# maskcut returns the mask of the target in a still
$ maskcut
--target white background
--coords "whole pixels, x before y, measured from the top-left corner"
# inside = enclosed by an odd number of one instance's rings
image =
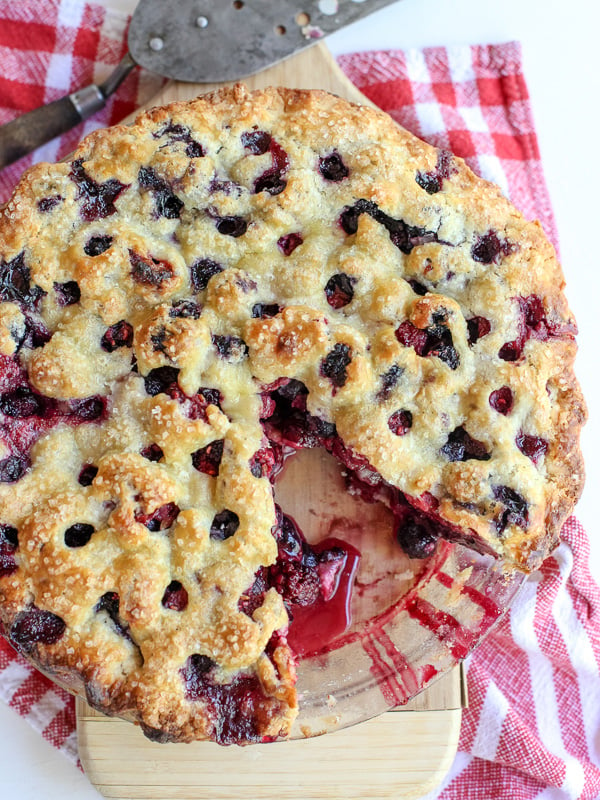
[[[568,298],[578,320],[580,352],[576,369],[590,409],[590,420],[583,434],[583,448],[587,466],[587,486],[576,512],[590,535],[592,547],[592,571],[600,582],[600,539],[595,529],[595,493],[600,490],[600,267],[597,254],[600,250],[600,71],[598,67],[600,5],[592,0],[419,0],[404,0],[329,38],[328,44],[335,55],[355,51],[520,40],[523,46],[524,67],[530,93],[546,177],[556,216]],[[98,800],[99,796],[83,776],[11,710],[0,704],[0,800],[65,800]],[[107,7],[132,10],[136,0],[102,0]]]

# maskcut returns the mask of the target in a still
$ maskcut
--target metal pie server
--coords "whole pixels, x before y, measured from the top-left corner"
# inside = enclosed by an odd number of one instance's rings
[[[0,169],[4,167],[72,128],[104,107],[109,97],[133,69],[138,66],[179,81],[212,83],[240,79],[260,71],[308,47],[329,34],[390,4],[395,0],[248,0],[140,0],[132,18],[128,34],[129,51],[111,75],[103,83],[90,85],[19,117],[0,128]]]

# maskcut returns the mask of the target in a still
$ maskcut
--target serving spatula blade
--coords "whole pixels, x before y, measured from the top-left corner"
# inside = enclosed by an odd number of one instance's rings
[[[390,0],[276,0],[179,0],[175,3],[158,0],[141,0],[134,13],[129,31],[129,48],[134,60],[147,69],[180,81],[209,83],[236,80],[256,73],[310,46],[320,39],[396,1]]]

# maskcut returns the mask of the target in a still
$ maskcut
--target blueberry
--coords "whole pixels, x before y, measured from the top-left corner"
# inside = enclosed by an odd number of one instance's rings
[[[6,415],[15,418],[25,418],[40,415],[43,411],[44,404],[41,396],[35,394],[29,387],[21,386],[0,396],[0,411]]]
[[[319,171],[323,178],[332,182],[340,182],[349,175],[349,169],[344,163],[341,156],[337,151],[333,151],[330,155],[326,156],[320,158],[318,164]]]
[[[84,251],[87,256],[94,257],[100,255],[109,249],[112,245],[113,237],[108,235],[96,235],[98,236],[93,236],[84,244]]]
[[[224,444],[224,440],[220,439],[212,442],[206,446],[195,451],[191,456],[194,468],[200,472],[215,477],[219,475],[219,469],[223,453]]]
[[[406,554],[411,558],[422,559],[431,556],[435,551],[439,537],[439,534],[435,531],[430,523],[424,518],[419,522],[412,517],[408,517],[400,520],[396,525],[395,534],[398,542]]]
[[[56,293],[58,305],[62,307],[75,304],[79,302],[81,297],[81,292],[79,286],[76,281],[68,281],[64,283],[57,283],[55,282],[53,287]]]
[[[349,304],[352,300],[354,296],[354,285],[358,280],[344,273],[337,273],[330,278],[325,287],[325,293],[328,304],[335,309],[341,308]]]
[[[115,202],[127,186],[116,179],[110,179],[103,183],[98,183],[89,177],[83,166],[83,161],[80,159],[72,162],[70,176],[77,186],[77,199],[81,200],[80,213],[85,221],[92,221],[113,215],[116,211]]]
[[[156,396],[160,393],[166,393],[173,384],[177,385],[177,378],[179,373],[179,369],[168,366],[165,366],[152,369],[144,379],[146,393],[152,396]]]
[[[179,219],[184,203],[174,193],[167,181],[159,177],[155,171],[148,167],[141,167],[138,173],[138,181],[141,188],[151,192],[153,196],[156,214],[168,219]]]
[[[29,460],[22,456],[10,455],[0,461],[0,483],[16,483],[26,473],[30,466]]]
[[[210,278],[223,271],[224,267],[220,264],[210,259],[209,258],[196,260],[190,267],[190,274],[192,287],[195,293],[206,289]]]
[[[351,363],[352,355],[351,349],[347,344],[341,343],[337,343],[327,356],[321,361],[320,371],[323,376],[328,377],[335,388],[340,388],[345,385],[347,378],[347,367]]]
[[[237,514],[227,509],[225,509],[215,515],[210,528],[210,538],[214,540],[223,541],[234,535],[239,526],[239,518]]]
[[[446,443],[441,449],[441,453],[451,462],[460,461],[464,461],[472,459],[484,461],[488,460],[492,457],[486,450],[485,445],[481,442],[472,438],[461,425],[451,432]]]
[[[77,548],[86,545],[90,540],[95,531],[94,527],[92,525],[85,523],[76,523],[66,529],[64,536],[64,541],[67,546],[71,548]]]

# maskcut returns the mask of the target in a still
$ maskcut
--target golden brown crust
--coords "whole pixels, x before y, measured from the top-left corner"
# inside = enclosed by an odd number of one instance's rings
[[[154,735],[170,739],[216,738],[210,702],[194,693],[184,679],[191,658],[206,658],[216,665],[216,684],[252,679],[262,692],[254,707],[258,736],[286,734],[297,712],[293,663],[284,639],[266,656],[267,643],[288,624],[284,601],[273,588],[250,617],[237,607],[258,569],[275,561],[273,496],[269,480],[254,475],[249,463],[263,444],[260,391],[282,377],[302,381],[308,389],[308,411],[335,425],[344,445],[407,496],[432,498],[441,520],[482,542],[518,569],[533,570],[556,544],[560,527],[582,489],[583,467],[577,439],[586,412],[573,372],[574,322],[564,297],[562,271],[538,224],[526,222],[495,187],[475,177],[461,160],[439,152],[397,127],[387,115],[317,91],[270,89],[253,93],[237,87],[142,114],[133,126],[94,132],[81,143],[68,164],[38,165],[27,172],[0,217],[0,261],[9,285],[0,302],[0,352],[5,368],[4,395],[26,384],[45,399],[34,414],[55,420],[27,445],[27,468],[17,481],[0,483],[0,523],[19,531],[14,568],[0,578],[3,624],[32,659],[76,688],[83,685],[94,705],[141,722]],[[59,616],[67,627],[53,644],[20,640],[15,627],[32,606]],[[192,454],[218,441],[224,448],[217,476],[195,469]],[[4,444],[0,460],[14,455],[14,419],[27,426],[30,412],[10,412],[1,418]],[[209,534],[216,514],[226,509],[238,516],[238,530],[222,542]],[[162,594],[173,581],[185,586],[190,601],[183,612],[164,607]],[[75,524],[93,527],[91,538],[82,546],[68,546],[64,531]],[[105,398],[95,412],[72,410],[97,397]],[[88,484],[78,480],[86,464],[97,469]],[[158,462],[142,455],[150,445],[161,449]],[[404,413],[402,431],[391,420]],[[147,382],[161,375],[156,392]]]

